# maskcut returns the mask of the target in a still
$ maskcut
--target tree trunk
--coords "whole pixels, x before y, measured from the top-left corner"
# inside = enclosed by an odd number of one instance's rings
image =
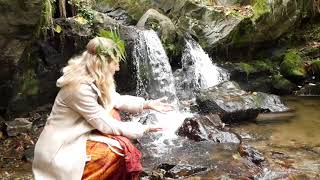
[[[59,7],[60,17],[66,18],[66,0],[59,0]]]

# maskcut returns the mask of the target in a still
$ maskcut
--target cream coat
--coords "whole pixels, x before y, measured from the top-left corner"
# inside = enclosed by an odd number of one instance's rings
[[[55,100],[51,113],[43,130],[36,144],[33,165],[33,172],[35,180],[80,180],[84,169],[86,157],[86,142],[91,130],[96,129],[104,133],[122,135],[131,138],[137,138],[142,136],[147,127],[137,122],[121,122],[114,119],[109,115],[111,109],[115,107],[121,110],[132,112],[140,112],[143,108],[144,99],[132,96],[122,96],[115,92],[112,95],[113,102],[109,104],[99,105],[99,97],[101,97],[101,93],[93,83],[82,84],[72,93],[64,88],[60,90]]]

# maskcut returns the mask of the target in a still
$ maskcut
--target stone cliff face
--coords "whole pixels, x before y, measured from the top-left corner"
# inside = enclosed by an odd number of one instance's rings
[[[1,22],[0,33],[0,89],[1,98],[0,105],[0,110],[4,110],[9,100],[12,95],[12,91],[14,87],[14,83],[15,75],[18,70],[18,65],[25,54],[26,49],[30,46],[34,33],[40,22],[40,18],[42,14],[43,0],[27,0],[23,1],[15,0],[4,0],[0,2],[0,20]]]

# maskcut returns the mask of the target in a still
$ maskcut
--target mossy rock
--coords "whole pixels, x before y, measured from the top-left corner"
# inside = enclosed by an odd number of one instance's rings
[[[306,76],[306,72],[304,68],[304,63],[302,58],[299,52],[295,49],[289,49],[285,54],[283,61],[280,65],[280,70],[282,75],[292,81],[295,82],[303,80]]]
[[[270,59],[262,59],[255,61],[253,66],[255,66],[253,67],[259,71],[263,71],[272,72],[275,70],[275,66]]]
[[[315,77],[320,78],[320,59],[317,59],[311,63],[307,68],[308,75],[309,74],[313,76],[317,76]]]
[[[272,83],[273,93],[280,95],[287,95],[292,93],[297,87],[296,85],[291,82],[280,75],[274,75],[272,78]]]
[[[271,12],[271,8],[269,4],[268,5],[269,1],[267,0],[255,0],[255,1],[252,7],[253,9],[253,14],[254,14],[252,18],[253,21],[255,21],[262,17],[264,15],[270,12]]]
[[[107,9],[111,11],[116,9],[119,8],[123,9],[126,11],[133,21],[138,22],[138,21],[141,17],[148,9],[152,8],[152,1],[148,0],[97,0],[96,3],[96,9],[98,10]]]
[[[247,76],[252,73],[256,71],[255,70],[253,66],[247,63],[245,63],[241,62],[240,64],[239,62],[239,67],[242,71],[246,73]]]

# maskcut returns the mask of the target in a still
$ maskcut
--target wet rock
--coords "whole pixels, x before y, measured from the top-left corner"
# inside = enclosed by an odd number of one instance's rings
[[[156,115],[152,113],[149,114],[145,116],[140,118],[139,122],[141,122],[143,124],[155,124],[158,120],[156,117]]]
[[[289,158],[289,156],[281,152],[271,151],[271,157],[274,159],[285,159]]]
[[[272,92],[277,94],[280,95],[286,95],[290,94],[295,90],[297,89],[297,86],[291,82],[280,75],[274,75],[272,78]]]
[[[257,165],[261,165],[262,162],[266,160],[265,159],[262,154],[262,153],[259,152],[259,151],[248,145],[244,145],[242,143],[239,147],[239,152],[242,157],[245,157],[249,159],[247,160],[249,160]]]
[[[34,148],[29,148],[25,150],[23,156],[23,160],[24,158],[27,162],[32,163],[34,158]]]
[[[177,131],[178,136],[187,137],[192,140],[196,141],[200,141],[209,140],[218,143],[240,143],[240,139],[238,139],[237,135],[233,133],[227,131],[222,128],[221,129],[222,124],[220,120],[219,116],[214,114],[215,115],[206,116],[202,116],[190,118],[185,119],[184,123],[183,124]]]
[[[31,119],[28,119],[32,122],[36,121],[41,119],[41,115],[37,112],[30,112],[28,117]]]
[[[148,29],[151,28],[155,30],[159,30],[160,35],[162,42],[166,43],[170,43],[174,44],[174,42],[176,34],[176,28],[171,19],[164,15],[158,12],[158,11],[154,9],[150,9],[141,17],[136,26],[139,28],[144,28]]]
[[[17,70],[16,70],[20,60],[26,57],[28,52],[28,48],[32,43],[32,39],[35,33],[34,32],[37,28],[41,28],[39,23],[41,16],[41,10],[45,1],[39,0],[13,1],[5,0],[0,2],[0,19],[1,23],[0,32],[0,85],[1,100],[0,103],[0,109],[6,109],[8,104],[9,103],[14,92],[13,89],[15,88],[13,80],[15,78]]]
[[[17,118],[12,121],[6,122],[6,127],[7,125],[6,133],[7,131],[8,136],[15,136],[22,133],[25,133],[31,130],[32,124],[29,120],[28,118]]]
[[[123,25],[131,25],[135,23],[131,18],[126,11],[120,8],[109,12],[107,12],[107,15],[114,19],[118,22]]]
[[[208,169],[205,167],[200,167],[202,166],[196,167],[198,166],[192,166],[183,164],[179,164],[175,166],[166,173],[165,176],[171,178],[176,178],[187,177],[200,172],[205,171]]]
[[[196,100],[198,104],[200,111],[204,113],[218,113],[222,121],[227,122],[243,121],[246,120],[255,119],[259,113],[264,112],[278,112],[287,111],[288,109],[281,101],[280,97],[275,95],[258,92],[251,93],[241,90],[238,84],[232,81],[228,81],[220,84],[216,86],[201,91]]]
[[[306,96],[320,95],[320,83],[314,83],[316,84],[310,83],[305,85],[302,88],[294,93],[297,95]]]
[[[176,18],[177,25],[180,29],[188,31],[195,36],[206,49],[211,52],[219,51],[216,55],[227,55],[229,57],[235,54],[240,55],[235,57],[244,56],[253,53],[248,50],[248,46],[254,48],[253,46],[264,46],[266,41],[268,42],[276,39],[285,33],[305,16],[310,15],[312,7],[311,4],[312,4],[311,0],[304,1],[288,0],[287,1],[277,0],[270,1],[264,0],[258,0],[260,1],[241,2],[237,1],[241,4],[251,5],[232,10],[231,6],[218,6],[206,5],[206,3],[196,3],[193,1],[163,1],[158,3],[158,7],[166,12],[169,12],[170,17],[174,17],[173,22]],[[221,1],[215,1],[219,4]],[[222,4],[230,4],[228,3],[221,3]]]

